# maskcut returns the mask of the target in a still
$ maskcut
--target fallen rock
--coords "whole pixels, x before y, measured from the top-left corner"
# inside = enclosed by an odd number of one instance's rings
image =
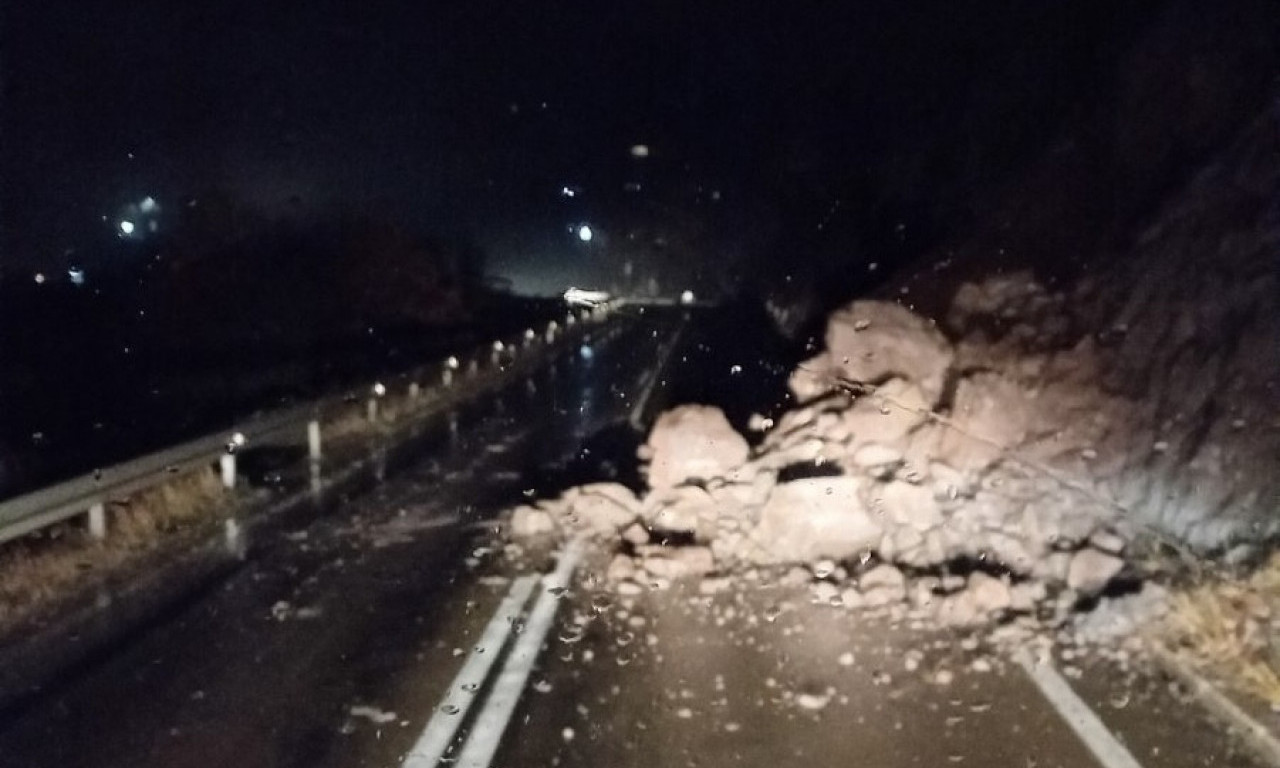
[[[944,596],[934,601],[934,617],[943,626],[968,627],[987,622],[987,614],[979,609],[973,595],[967,590]]]
[[[852,477],[823,477],[802,479],[778,485],[760,512],[760,521],[751,535],[754,550],[751,554],[758,563],[811,562],[823,558],[848,559],[877,545],[882,535],[881,526],[865,507],[859,498],[860,480]]]
[[[851,407],[841,413],[840,426],[851,434],[852,443],[856,446],[868,443],[876,443],[884,445],[897,445],[929,417],[930,405],[918,387],[902,379],[894,378],[877,387],[874,393],[856,399]]]
[[[850,459],[853,467],[876,475],[889,474],[902,462],[903,454],[900,449],[876,443],[872,443],[863,445],[854,452]]]
[[[634,579],[637,570],[635,562],[632,558],[622,554],[618,554],[612,558],[606,570],[606,580],[613,582],[617,582]]]
[[[1012,598],[1009,586],[1002,580],[980,571],[971,572],[967,582],[966,592],[972,599],[973,607],[978,611],[985,614],[994,614],[1009,609],[1012,603]]]
[[[626,487],[610,483],[601,483],[582,487],[571,503],[572,514],[577,518],[577,524],[589,531],[600,534],[611,535],[633,523],[638,516],[639,503]]]
[[[669,488],[691,480],[704,480],[724,476],[748,460],[749,447],[745,439],[734,430],[721,410],[711,406],[685,405],[663,413],[654,425],[647,442],[652,458],[648,467],[648,484],[655,489]]]
[[[1030,613],[1034,612],[1038,603],[1047,597],[1047,591],[1043,582],[1037,581],[1024,581],[1010,586],[1010,610],[1021,613]]]
[[[882,564],[874,567],[861,575],[858,580],[858,588],[862,595],[863,605],[874,607],[900,602],[907,598],[906,580],[900,569],[888,564]]]
[[[840,588],[834,584],[828,581],[818,581],[811,585],[811,602],[826,605],[841,605]]]
[[[868,487],[869,503],[874,507],[883,511],[889,520],[900,526],[906,526],[920,533],[942,525],[945,520],[940,506],[931,488],[897,480]]]
[[[511,535],[516,538],[529,538],[556,533],[558,529],[554,519],[550,513],[540,508],[529,506],[522,506],[517,508],[512,512],[509,525]]]
[[[650,543],[650,534],[648,529],[640,523],[636,522],[626,528],[622,533],[622,540],[634,547],[640,547]]]
[[[1000,374],[983,372],[969,375],[957,384],[952,411],[933,458],[963,472],[979,472],[1018,448],[1032,426],[1038,426],[1034,403],[1023,388]]]
[[[829,318],[826,335],[826,349],[833,366],[845,377],[858,382],[877,385],[896,377],[915,383],[929,408],[937,403],[943,390],[947,373],[954,357],[953,349],[945,337],[926,319],[895,303],[875,300],[856,301],[836,312]]]
[[[640,547],[638,553],[642,568],[651,575],[658,578],[677,579],[692,576],[701,576],[711,573],[715,570],[715,561],[710,548],[699,546],[673,547],[652,546]]]
[[[644,520],[652,533],[690,535],[699,540],[709,540],[716,532],[719,520],[719,510],[724,509],[730,513],[738,513],[743,509],[739,506],[723,507],[703,488],[691,485],[684,485],[653,492],[646,498],[642,514]]]
[[[1121,555],[1126,545],[1125,540],[1115,532],[1107,530],[1097,530],[1089,538],[1089,543],[1091,547],[1108,554],[1117,555]]]
[[[636,514],[641,507],[641,503],[632,490],[624,485],[614,482],[598,482],[580,486],[578,490],[581,497],[596,496],[605,498],[611,501],[619,507]]]
[[[1089,547],[1076,552],[1071,558],[1067,574],[1067,586],[1080,594],[1088,596],[1099,594],[1124,567],[1124,561],[1118,557]]]
[[[830,356],[824,353],[800,363],[790,376],[788,380],[788,387],[794,396],[797,402],[805,402],[822,396],[831,391],[835,373],[833,369]]]

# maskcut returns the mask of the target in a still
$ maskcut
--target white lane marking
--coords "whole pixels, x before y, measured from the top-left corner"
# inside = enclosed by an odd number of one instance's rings
[[[568,586],[571,575],[581,557],[582,543],[576,539],[567,544],[560,557],[556,569],[544,578],[542,583],[543,591],[538,595],[523,632],[518,638],[489,694],[484,707],[478,715],[457,762],[458,768],[487,768],[491,762],[535,664],[545,638],[551,627],[560,601],[559,592]]]
[[[669,359],[677,347],[685,327],[681,325],[671,339],[668,345],[659,355],[659,359],[648,380],[642,387],[642,391],[640,396],[633,407],[629,416],[629,422],[635,429],[642,429],[644,412],[655,388],[668,364]]]
[[[402,763],[406,768],[435,768],[448,750],[459,727],[476,697],[474,691],[482,685],[514,628],[515,622],[539,579],[531,574],[516,578],[510,590],[485,628],[477,644],[449,687],[423,732]],[[462,686],[476,686],[470,692]]]
[[[1245,712],[1228,697],[1176,655],[1165,648],[1157,646],[1153,650],[1157,660],[1163,668],[1192,692],[1212,715],[1239,730],[1245,740],[1266,764],[1280,767],[1280,742],[1268,728]]]
[[[1142,768],[1140,764],[1120,741],[1110,732],[1098,717],[1058,673],[1049,662],[1038,663],[1021,653],[1016,660],[1035,685],[1101,764],[1107,768]]]

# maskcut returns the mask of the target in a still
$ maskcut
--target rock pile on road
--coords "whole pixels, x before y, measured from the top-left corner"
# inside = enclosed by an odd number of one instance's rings
[[[1091,447],[1106,437],[1116,405],[1089,384],[1089,347],[1061,350],[1055,301],[1031,282],[1002,278],[960,290],[948,323],[964,340],[955,344],[929,321],[892,302],[856,301],[830,317],[823,353],[799,366],[789,381],[798,406],[778,418],[753,450],[716,407],[687,404],[661,416],[641,450],[650,487],[642,498],[618,484],[593,484],[514,511],[510,528],[515,536],[583,532],[612,552],[605,575],[624,592],[694,576],[706,594],[726,587],[726,574],[763,579],[768,572],[811,584],[815,600],[852,607],[917,609],[945,625],[974,626],[1020,614],[1060,622],[1078,605],[1132,575],[1125,558],[1134,532],[1090,469],[1106,459]],[[1014,329],[985,342],[984,329],[997,322]]]

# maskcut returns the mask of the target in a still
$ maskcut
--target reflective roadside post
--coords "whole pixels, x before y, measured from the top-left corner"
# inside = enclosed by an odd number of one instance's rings
[[[321,471],[322,467],[322,443],[321,426],[318,419],[311,419],[307,426],[310,488],[313,494],[319,494],[322,489]]]
[[[92,538],[99,541],[104,540],[107,534],[107,524],[105,510],[105,504],[99,501],[90,506],[88,513],[88,520],[89,532]]]
[[[220,476],[225,489],[234,489],[237,481],[237,464],[236,457],[237,451],[245,445],[247,441],[245,435],[238,431],[231,436],[226,444],[224,453],[219,457]]]
[[[366,406],[366,414],[368,422],[376,422],[379,414],[379,401],[386,393],[386,387],[380,382],[373,384]]]

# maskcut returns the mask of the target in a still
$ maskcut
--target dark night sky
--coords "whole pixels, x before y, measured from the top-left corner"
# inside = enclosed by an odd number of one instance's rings
[[[777,189],[829,171],[831,178],[812,183],[814,197],[888,152],[942,131],[960,118],[972,78],[1026,64],[1026,50],[1043,52],[1034,74],[1052,94],[1069,66],[1051,61],[1077,52],[1088,25],[1076,24],[1067,4],[892,2],[751,5],[742,3],[517,1],[272,3],[250,0],[49,3],[21,0],[5,4],[3,57],[3,267],[18,270],[63,266],[82,257],[64,252],[110,230],[126,204],[152,194],[164,205],[218,186],[272,215],[325,216],[344,211],[374,212],[421,232],[479,242],[523,279],[564,261],[565,225],[577,216],[607,217],[628,202],[617,191],[636,171],[626,149],[636,141],[655,148],[647,181],[672,192],[704,186],[722,190],[728,222],[774,218]],[[571,209],[555,194],[562,184],[581,184],[588,193]],[[549,281],[574,278],[571,266]]]

